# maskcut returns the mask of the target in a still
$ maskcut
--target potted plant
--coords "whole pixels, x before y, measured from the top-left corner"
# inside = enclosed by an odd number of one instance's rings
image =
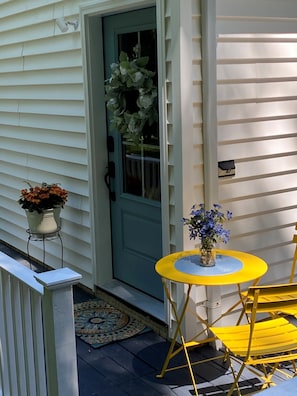
[[[21,189],[21,194],[18,202],[25,211],[26,213],[30,232],[35,233],[44,234],[56,232],[60,226],[60,211],[64,206],[68,197],[68,192],[56,183],[50,184],[44,182],[39,186],[33,186],[28,182],[29,188]]]
[[[198,237],[200,240],[200,265],[205,266],[211,266],[215,265],[215,244],[219,242],[227,243],[230,238],[230,230],[226,230],[223,225],[226,220],[230,220],[232,217],[232,211],[227,210],[226,214],[222,213],[220,204],[213,204],[213,208],[209,210],[206,210],[204,203],[200,203],[199,205],[194,204],[190,212],[191,218],[183,218],[183,223],[189,227],[189,237],[194,240]]]

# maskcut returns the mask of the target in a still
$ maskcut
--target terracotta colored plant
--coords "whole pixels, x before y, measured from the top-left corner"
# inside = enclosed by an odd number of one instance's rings
[[[46,209],[51,209],[57,207],[64,207],[68,197],[68,192],[57,184],[48,184],[44,182],[39,186],[32,186],[28,182],[29,188],[21,189],[21,195],[18,201],[22,208],[27,210],[31,212],[36,211],[39,213]]]

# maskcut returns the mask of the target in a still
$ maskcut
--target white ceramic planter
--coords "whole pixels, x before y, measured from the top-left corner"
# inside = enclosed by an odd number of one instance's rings
[[[31,233],[46,234],[48,234],[53,233],[57,231],[59,226],[55,220],[55,216],[54,209],[47,209],[42,212],[43,213],[39,213],[36,211],[31,212],[27,210],[26,209],[26,213],[29,229]],[[56,215],[57,217],[57,212]]]

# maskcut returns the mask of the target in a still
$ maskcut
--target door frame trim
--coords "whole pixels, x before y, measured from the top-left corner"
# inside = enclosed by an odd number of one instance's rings
[[[162,241],[163,251],[168,252],[169,246],[169,237],[168,214],[163,214],[162,208],[168,206],[168,200],[166,164],[166,153],[164,141],[166,126],[164,119],[164,93],[162,89],[165,73],[163,62],[164,56],[164,49],[161,45],[161,14],[160,10],[163,2],[147,0],[116,0],[103,1],[97,0],[84,5],[80,6],[81,32],[82,42],[85,101],[89,173],[89,184],[92,262],[93,268],[93,284],[100,287],[113,280],[110,229],[110,213],[108,192],[104,183],[104,174],[107,161],[107,154],[105,137],[106,133],[106,125],[104,93],[104,68],[103,55],[102,18],[112,13],[125,12],[141,8],[156,6],[157,18],[156,22],[158,35],[158,65],[159,87],[159,107],[160,149],[162,197],[161,203],[162,221]],[[92,37],[96,37],[97,52],[94,52]],[[96,130],[96,124],[103,128],[99,134]],[[99,153],[95,148],[102,147]]]

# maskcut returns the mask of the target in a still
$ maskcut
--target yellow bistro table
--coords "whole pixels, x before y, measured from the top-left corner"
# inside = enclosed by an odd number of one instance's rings
[[[200,344],[214,341],[213,336],[199,341],[194,340],[205,331],[201,332],[190,341],[185,342],[184,336],[182,332],[182,324],[187,308],[189,302],[191,289],[193,285],[206,286],[216,286],[237,285],[239,296],[239,300],[225,312],[220,315],[216,320],[211,323],[204,319],[196,313],[199,320],[205,325],[207,329],[233,310],[237,306],[243,302],[240,291],[240,284],[252,281],[254,285],[258,283],[259,279],[265,274],[268,268],[266,263],[259,257],[246,253],[238,251],[217,249],[216,252],[216,263],[214,267],[203,267],[199,265],[200,256],[197,250],[184,251],[171,254],[162,258],[156,263],[155,270],[161,276],[166,296],[172,308],[177,324],[169,350],[164,362],[161,372],[157,377],[162,379],[166,372],[179,368],[188,367],[193,385],[195,394],[198,395],[196,384],[192,368],[193,363],[191,363],[187,349]],[[168,281],[173,281],[179,283],[185,284],[187,287],[185,299],[180,310],[177,309],[176,303],[172,297]],[[170,360],[181,351],[184,351],[187,363],[183,366],[168,368]],[[178,336],[182,342],[178,348],[174,350]],[[197,362],[200,363],[205,362],[206,360]]]

